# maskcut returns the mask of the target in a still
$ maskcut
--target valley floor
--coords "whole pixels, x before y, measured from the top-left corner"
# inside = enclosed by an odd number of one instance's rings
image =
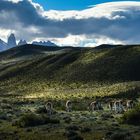
[[[28,98],[15,98],[13,93],[6,96],[1,95],[0,118],[0,140],[42,140],[76,140],[80,139],[89,140],[123,140],[140,140],[140,126],[129,125],[120,123],[120,119],[123,114],[117,114],[109,110],[106,105],[103,111],[99,111],[91,112],[87,111],[80,107],[81,105],[78,103],[73,111],[69,113],[65,111],[63,107],[59,104],[65,105],[62,101],[59,101],[55,104],[56,112],[50,117],[59,121],[60,122],[52,122],[40,125],[36,124],[35,126],[24,126],[23,123],[20,127],[14,123],[18,120],[23,116],[27,114],[35,115],[49,117],[46,113],[40,111],[40,108],[45,104],[45,100],[37,97],[36,100],[33,98],[26,99]],[[81,100],[86,103],[87,100]],[[33,119],[35,118],[30,118]],[[21,122],[24,123],[26,122]]]

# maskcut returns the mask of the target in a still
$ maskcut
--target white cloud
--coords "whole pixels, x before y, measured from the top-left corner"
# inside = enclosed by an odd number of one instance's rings
[[[1,39],[6,42],[7,42],[7,37],[12,33],[14,33],[14,31],[9,30],[0,28],[0,33],[1,31],[0,38]]]
[[[139,27],[140,23],[140,2],[125,1],[123,2],[113,2],[100,4],[92,6],[87,9],[79,11],[74,10],[72,11],[57,11],[55,10],[45,11],[42,6],[37,3],[32,2],[32,0],[0,0],[0,38],[4,39],[8,36],[10,32],[14,32],[18,40],[21,39],[26,39],[27,41],[38,40],[47,40],[49,39],[61,45],[86,46],[94,47],[94,46],[102,44],[118,44],[125,43],[129,44],[136,43],[140,43],[139,39],[140,37]]]
[[[94,41],[93,43],[93,39],[90,39],[89,42],[85,43],[84,47],[93,47],[103,44],[109,44],[113,45],[118,44],[124,44],[124,42],[122,41],[117,40],[113,39],[103,36],[98,36],[100,37],[95,37]]]
[[[124,18],[122,15],[122,17],[118,15],[114,15],[111,13],[118,12],[129,12],[131,9],[133,13],[133,10],[140,10],[140,2],[125,1],[123,2],[113,2],[100,4],[92,6],[89,6],[91,7],[85,10],[79,11],[72,10],[74,11],[58,11],[54,10],[46,11],[43,13],[46,17],[50,19],[61,20],[72,18],[77,19],[81,19],[85,18],[86,19],[91,18],[95,17],[93,18],[98,18],[105,17],[110,19],[123,18]]]
[[[70,33],[67,37],[63,38],[47,38],[50,40],[56,43],[58,45],[63,46],[67,45],[65,46],[74,46],[79,47],[77,46],[90,47],[95,47],[102,44],[112,44],[110,45],[119,44],[124,44],[124,42],[122,41],[116,40],[103,36],[97,36],[91,35],[93,36],[79,35],[70,35]],[[36,41],[40,41],[40,40],[42,41],[46,38],[37,38]]]
[[[69,34],[68,36],[64,38],[60,38],[52,39],[53,41],[59,45],[64,45],[69,46],[73,45],[74,46],[82,46],[84,42],[82,41],[86,40],[86,36],[84,35],[71,35]]]
[[[17,3],[23,0],[6,0],[4,1],[9,1],[15,3]]]

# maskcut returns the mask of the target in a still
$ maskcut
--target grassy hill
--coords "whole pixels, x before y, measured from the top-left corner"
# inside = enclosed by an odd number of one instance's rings
[[[61,93],[64,93],[64,97],[72,97],[70,96],[79,97],[83,97],[87,96],[91,97],[95,95],[98,96],[104,96],[118,94],[124,92],[124,93],[135,88],[139,87],[140,83],[140,45],[125,46],[121,46],[107,47],[107,45],[103,45],[98,48],[87,48],[57,47],[45,47],[30,45],[26,45],[14,48],[4,52],[0,53],[0,92],[7,92],[12,91],[21,93],[34,94],[38,96],[42,96],[43,95],[51,97],[51,93],[55,92],[59,93],[61,89]],[[63,95],[59,97],[56,93],[53,99],[55,96],[61,98]]]
[[[10,140],[8,139],[32,140],[42,140],[46,139],[53,140],[67,140],[71,135],[73,139],[78,139],[79,136],[87,140],[115,139],[124,140],[132,139],[139,140],[140,136],[139,127],[121,123],[121,118],[130,122],[134,120],[133,122],[137,122],[135,118],[139,118],[139,112],[134,110],[134,116],[131,112],[127,114],[117,114],[113,111],[109,110],[108,105],[108,100],[121,99],[135,99],[135,101],[139,101],[140,93],[140,45],[130,46],[114,46],[102,45],[97,48],[83,48],[61,47],[45,47],[30,45],[23,45],[25,46],[16,47],[4,52],[0,52],[0,125],[1,123],[0,132],[1,139]],[[90,112],[88,110],[88,106],[91,101],[95,99],[101,100],[105,110]],[[47,100],[51,101],[56,112],[49,118],[44,107]],[[65,112],[65,104],[67,99],[72,100],[73,110],[72,112]]]

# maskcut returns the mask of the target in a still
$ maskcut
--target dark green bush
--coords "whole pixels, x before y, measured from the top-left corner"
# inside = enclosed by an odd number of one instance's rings
[[[134,108],[136,109],[133,109],[125,113],[124,114],[121,121],[124,123],[135,125],[140,125],[140,118],[139,120],[140,116],[140,105],[139,105]]]
[[[25,127],[32,126],[41,125],[45,122],[44,121],[41,116],[37,115],[30,113],[32,114],[26,114],[21,117],[16,123],[16,125],[20,126],[21,127]]]
[[[43,107],[38,107],[40,108],[36,109],[36,113],[39,114],[47,114],[47,110],[46,110],[45,106],[41,106]],[[53,108],[52,110],[52,114],[56,114],[57,113]]]
[[[26,114],[21,117],[20,118],[20,119],[15,122],[14,125],[21,127],[29,127],[41,125],[48,124],[49,123],[56,124],[60,122],[59,120],[50,118],[45,116],[38,115],[31,113],[30,114]]]
[[[117,133],[112,134],[110,138],[110,140],[134,140],[134,138],[130,133],[120,132],[115,132]]]
[[[36,113],[40,113],[38,114],[43,113],[47,113],[47,111],[44,105],[43,107],[39,107],[36,111]]]
[[[51,123],[52,124],[56,124],[60,123],[60,120],[56,119],[53,118],[53,119],[46,117],[44,117],[45,123],[46,124]]]

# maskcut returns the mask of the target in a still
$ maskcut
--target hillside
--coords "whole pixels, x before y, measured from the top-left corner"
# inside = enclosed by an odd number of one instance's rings
[[[124,115],[108,108],[109,101],[120,100],[126,101],[131,98],[137,105],[140,98],[140,46],[114,46],[102,45],[96,48],[84,48],[62,47],[44,47],[32,45],[23,45],[25,46],[16,47],[1,53],[0,54],[0,121],[1,125],[0,130],[1,139],[10,139],[17,138],[22,140],[27,139],[35,139],[33,140],[43,139],[58,140],[58,136],[62,140],[69,140],[69,133],[72,132],[77,136],[75,139],[79,139],[79,136],[87,140],[100,140],[106,137],[107,138],[114,137],[110,140],[118,139],[120,140],[125,138],[139,140],[140,136],[139,127],[121,123],[122,117],[127,122],[125,118],[129,118],[129,123],[133,119],[133,115],[130,109],[129,116],[128,116],[126,111]],[[91,112],[89,110],[89,104],[94,100],[101,101],[104,109]],[[48,101],[53,103],[53,109],[54,113],[50,116],[44,107]],[[65,104],[67,99],[72,101],[72,112],[66,112]],[[139,119],[139,111],[138,113],[134,110],[138,114],[136,114]],[[137,122],[135,118],[132,123]]]
[[[126,85],[135,88],[139,85],[140,77],[140,46],[116,46],[111,48],[106,46],[104,47],[102,46],[98,48],[88,48],[56,47],[45,47],[29,45],[25,45],[23,46],[14,48],[4,52],[0,53],[0,82],[0,90],[4,92],[11,91],[15,91],[29,93],[44,92],[50,89],[74,89],[83,90],[87,92],[92,92],[91,88],[102,90],[100,94],[106,94],[105,89],[108,91],[116,92],[116,85],[119,87],[124,88],[128,90],[130,88],[123,86]],[[102,87],[104,90],[103,92]]]

